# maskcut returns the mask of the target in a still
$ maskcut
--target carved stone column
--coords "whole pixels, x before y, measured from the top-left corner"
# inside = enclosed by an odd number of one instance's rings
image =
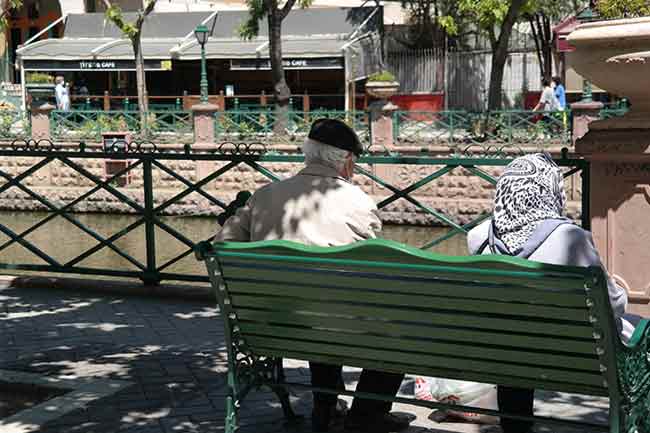
[[[194,125],[195,147],[206,146],[215,144],[215,131],[214,127],[215,121],[215,114],[219,109],[218,105],[208,104],[198,104],[191,107],[193,113]]]
[[[50,114],[56,107],[48,103],[47,103],[37,107],[33,108],[31,121],[32,129],[32,138],[37,141],[42,139],[49,140],[51,139],[50,128]]]
[[[597,22],[580,25],[568,38],[569,42],[576,50],[570,54],[572,64],[577,72],[601,88],[631,101],[631,110],[623,117],[594,121],[588,125],[589,132],[576,141],[576,151],[591,160],[590,193],[590,206],[593,236],[598,249],[610,273],[628,292],[632,311],[650,315],[650,194],[650,51],[650,17]]]
[[[619,284],[626,289],[629,295],[631,311],[646,315],[650,313],[649,303],[650,299],[650,123],[647,129],[634,129],[616,128],[615,124],[594,122],[585,136],[577,141],[576,151],[591,160],[590,191],[590,208],[592,229],[594,240],[606,267]]]

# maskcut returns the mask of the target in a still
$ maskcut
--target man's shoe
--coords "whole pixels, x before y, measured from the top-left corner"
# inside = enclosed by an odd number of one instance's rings
[[[398,432],[407,429],[410,424],[409,420],[399,416],[389,413],[382,416],[357,417],[353,416],[348,416],[345,421],[344,424],[345,431],[349,433],[387,433]]]
[[[338,418],[341,419],[347,414],[347,406],[344,400],[338,400],[336,405],[330,406],[331,405],[316,404],[313,409],[312,414],[312,431],[315,433],[324,433],[328,431],[331,421]]]

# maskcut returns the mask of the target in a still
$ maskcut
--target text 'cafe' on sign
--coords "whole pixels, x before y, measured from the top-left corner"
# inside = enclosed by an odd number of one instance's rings
[[[286,69],[302,70],[327,69],[343,69],[343,58],[321,58],[283,59],[283,67]],[[271,70],[270,59],[234,59],[230,61],[230,70]]]

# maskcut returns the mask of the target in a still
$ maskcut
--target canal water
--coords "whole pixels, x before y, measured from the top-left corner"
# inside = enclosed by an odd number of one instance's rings
[[[27,240],[60,263],[65,263],[98,244],[97,240],[88,235],[61,216],[57,216],[41,227],[26,236]],[[186,237],[195,242],[208,239],[215,234],[219,227],[215,218],[205,217],[161,217],[163,222]],[[439,227],[399,226],[390,225],[384,227],[380,237],[420,247],[432,240],[447,233],[448,229]],[[74,218],[106,239],[138,220],[138,216],[113,214],[74,214]],[[77,265],[78,266],[119,270],[138,270],[135,266],[108,248],[104,248]],[[189,249],[162,229],[156,228],[156,259],[158,267]],[[0,212],[0,222],[16,233],[21,233],[50,214],[42,212]],[[144,225],[115,242],[115,246],[142,263],[146,262]],[[15,243],[0,252],[0,262],[4,264],[45,264],[45,262],[19,244]],[[430,251],[450,255],[467,255],[465,236],[455,236],[435,247]],[[165,272],[203,275],[205,270],[202,264],[196,261],[193,255],[189,256],[169,267]],[[0,244],[9,241],[9,237],[0,232]]]

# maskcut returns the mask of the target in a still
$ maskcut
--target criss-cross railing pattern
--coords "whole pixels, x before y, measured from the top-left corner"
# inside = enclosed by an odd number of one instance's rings
[[[12,188],[16,188],[47,211],[47,215],[30,227],[20,230],[12,229],[7,221],[0,222],[0,230],[7,238],[0,246],[0,269],[7,269],[138,278],[149,284],[167,280],[202,282],[208,281],[201,271],[180,273],[173,270],[174,265],[191,255],[197,242],[204,240],[172,226],[164,217],[170,213],[171,207],[182,203],[190,194],[198,194],[212,207],[225,210],[228,206],[227,193],[214,188],[214,183],[227,173],[245,167],[272,182],[281,180],[277,165],[302,163],[304,156],[296,154],[265,153],[265,147],[241,145],[225,153],[218,150],[194,152],[187,147],[185,152],[160,152],[157,147],[148,145],[119,148],[116,152],[96,151],[82,147],[72,150],[61,150],[51,144],[24,142],[0,149],[0,156],[29,160],[29,165],[23,164],[24,171],[19,173],[0,170],[0,178],[5,181],[0,187],[0,199]],[[444,234],[424,241],[419,247],[426,249],[433,248],[453,237],[463,235],[490,216],[485,214],[464,222],[445,211],[427,203],[422,192],[444,177],[458,170],[469,176],[476,176],[487,185],[496,184],[495,171],[509,163],[512,158],[410,156],[400,155],[384,156],[367,154],[359,160],[356,168],[358,175],[365,177],[384,190],[387,196],[377,198],[379,210],[388,210],[397,200],[405,200],[419,212],[427,215],[437,223],[450,229]],[[77,206],[100,192],[125,205],[129,212],[137,216],[128,225],[109,235],[104,235],[83,223],[75,211]],[[60,216],[86,235],[94,243],[65,261],[45,251],[45,247],[30,239],[30,235]],[[86,186],[75,198],[63,204],[47,197],[28,181],[36,173],[52,164],[62,165],[84,181]],[[589,165],[585,160],[564,157],[557,162],[565,168],[567,177],[581,174],[583,226],[589,227],[588,202]],[[120,268],[95,267],[84,265],[85,261],[107,249],[128,262],[128,267]],[[174,163],[186,161],[198,164],[204,162],[217,162],[218,166],[202,176],[191,177],[175,168]],[[419,170],[420,175],[411,177],[411,181],[394,182],[377,173],[383,172],[375,168],[385,166],[404,166],[409,173]],[[144,254],[138,257],[119,245],[120,241],[137,230],[143,231]],[[18,244],[36,259],[37,263],[11,263],[6,251]],[[159,245],[161,232],[183,245],[179,253],[163,259],[161,252],[167,245]],[[123,161],[122,168],[101,176],[93,169],[98,161]],[[160,177],[171,179],[178,184],[171,196],[158,195]],[[124,186],[119,180],[130,176],[139,180]]]
[[[463,111],[421,112],[405,111],[396,111],[393,116],[394,139],[397,143],[422,145],[447,146],[461,150],[472,147],[489,147],[498,149],[532,147],[541,149],[553,146],[562,146],[571,142],[571,121],[569,112],[540,112],[517,110],[505,110],[482,113],[475,113]]]
[[[320,118],[331,118],[344,121],[355,130],[366,148],[370,146],[370,134],[368,114],[364,112],[351,112],[331,110],[318,110],[307,112],[289,111],[283,123],[282,134],[275,131],[276,124],[281,122],[276,112],[270,109],[253,111],[241,110],[218,112],[215,116],[215,136],[218,141],[237,140],[245,140],[276,144],[290,144],[299,145],[308,133],[313,121]]]
[[[54,110],[51,115],[50,128],[53,139],[58,141],[69,140],[73,141],[84,140],[99,142],[102,138],[102,134],[119,132],[128,134],[132,137],[144,139],[154,139],[159,142],[191,142],[194,137],[194,128],[191,111],[163,110],[152,110],[141,116],[139,112],[131,110],[115,111],[82,110],[66,111]]]

